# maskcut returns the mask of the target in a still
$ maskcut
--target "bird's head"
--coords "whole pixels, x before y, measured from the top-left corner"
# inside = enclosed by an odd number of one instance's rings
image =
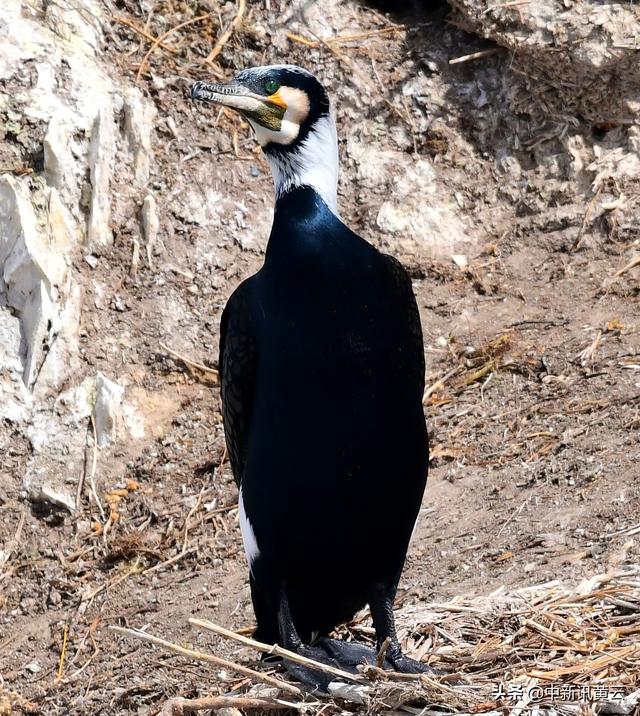
[[[298,186],[310,186],[316,190],[332,210],[335,210],[337,186],[337,138],[328,96],[322,84],[309,72],[299,67],[290,65],[275,65],[247,69],[241,72],[228,85],[199,81],[194,84],[191,91],[192,99],[225,106],[236,110],[250,122],[272,168],[277,197]]]

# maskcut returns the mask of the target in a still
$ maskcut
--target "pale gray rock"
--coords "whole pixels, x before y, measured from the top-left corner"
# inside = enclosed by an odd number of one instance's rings
[[[152,157],[151,140],[151,134],[152,124],[156,114],[155,109],[151,104],[143,100],[141,92],[136,88],[131,87],[125,92],[124,99],[125,132],[133,159],[135,182],[137,186],[144,186],[148,181]]]
[[[47,225],[39,220],[28,197],[28,189],[13,177],[4,176],[0,178],[0,224],[4,229],[0,236],[0,265],[2,269],[2,281],[0,285],[0,297],[19,319],[21,328],[20,358],[23,364],[23,382],[29,388],[33,388],[51,344],[68,287],[68,267],[66,254],[72,243],[72,221],[54,189],[49,191],[49,208]]]
[[[45,177],[49,186],[53,187],[60,191],[67,192],[72,195],[77,192],[76,171],[77,173],[76,163],[70,145],[70,139],[73,128],[62,111],[51,118],[44,141],[44,165]]]
[[[355,175],[360,186],[368,190],[382,190],[387,198],[382,202],[375,218],[377,227],[389,236],[394,251],[444,257],[453,254],[470,240],[468,233],[459,216],[459,210],[454,195],[448,195],[437,181],[436,171],[431,162],[424,159],[417,159],[405,152],[391,149],[381,150],[374,145],[351,138],[347,145],[347,155],[355,166]]]
[[[123,404],[124,388],[116,383],[110,380],[100,372],[97,373],[95,384],[96,397],[95,402],[95,418],[98,446],[103,447],[116,441],[118,437],[118,432],[123,426]]]
[[[103,376],[73,379],[80,369],[79,328],[84,296],[78,274],[69,270],[72,255],[97,255],[112,242],[112,195],[116,160],[119,180],[135,187],[147,183],[153,160],[151,149],[152,106],[137,89],[110,77],[100,56],[104,4],[95,0],[80,0],[74,3],[48,3],[38,8],[18,0],[0,2],[0,80],[17,83],[18,91],[9,91],[0,97],[0,111],[17,135],[36,138],[35,126],[43,131],[44,172],[22,177],[7,174],[0,177],[0,419],[10,420],[30,443],[33,450],[23,475],[19,476],[30,498],[73,510],[78,480],[83,473],[89,417],[94,414],[100,444],[108,452],[113,441],[144,434],[144,423],[136,406],[123,402],[124,388]],[[24,83],[25,63],[30,62],[34,82]],[[122,135],[115,118],[121,110],[125,116]],[[157,234],[157,210],[148,232]],[[99,336],[107,343],[113,336]]]
[[[89,222],[87,232],[87,241],[90,248],[106,247],[112,243],[113,235],[110,227],[111,211],[110,185],[113,169],[115,150],[113,107],[110,98],[105,97],[103,105],[97,113],[93,126],[89,150],[89,163],[91,184],[92,190]]]
[[[15,424],[23,423],[28,418],[30,397],[22,381],[23,364],[20,358],[20,352],[21,332],[19,319],[10,312],[9,308],[0,306],[0,419],[9,421]]]
[[[75,507],[77,484],[85,468],[85,453],[87,449],[87,432],[88,420],[93,416],[97,440],[97,446],[102,452],[115,442],[129,437],[140,438],[144,433],[144,427],[136,406],[124,401],[125,388],[98,371],[95,377],[87,378],[72,388],[60,393],[48,410],[43,408],[35,413],[27,431],[34,454],[28,465],[23,484],[31,500],[48,502],[74,511]]]
[[[9,175],[2,175],[0,179],[0,225],[3,229],[0,233],[0,265],[2,269],[2,280],[7,303],[17,311],[21,311],[30,294],[41,280],[45,279],[45,257],[39,244],[36,217],[28,197],[28,190],[16,179]]]
[[[22,336],[26,351],[23,375],[23,382],[29,388],[33,388],[44,360],[45,354],[51,344],[53,324],[56,316],[56,309],[46,289],[43,281],[39,281],[28,297],[21,313]]]
[[[392,235],[393,250],[399,253],[408,253],[444,257],[459,253],[471,240],[469,233],[460,216],[459,208],[454,196],[448,196],[439,189],[436,180],[435,170],[431,163],[423,159],[416,160],[405,156],[400,159],[405,165],[402,171],[396,173],[390,185],[389,198],[382,203],[376,218],[377,227],[384,232]]]

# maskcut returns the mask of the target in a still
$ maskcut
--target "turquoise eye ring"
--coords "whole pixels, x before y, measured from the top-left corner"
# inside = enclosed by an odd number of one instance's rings
[[[280,85],[277,81],[273,80],[267,80],[264,85],[264,88],[267,94],[270,95],[274,94],[278,90]]]

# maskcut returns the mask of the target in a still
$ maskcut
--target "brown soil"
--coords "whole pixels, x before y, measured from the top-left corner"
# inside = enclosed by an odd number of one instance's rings
[[[628,262],[634,238],[631,225],[612,231],[605,218],[587,221],[580,245],[573,250],[587,212],[590,190],[543,176],[532,151],[518,155],[529,183],[496,174],[497,150],[507,131],[534,131],[514,116],[491,128],[486,114],[461,87],[468,82],[483,82],[491,103],[501,109],[500,74],[507,60],[499,56],[450,68],[445,60],[483,48],[481,42],[446,25],[445,12],[439,8],[414,31],[376,36],[366,45],[333,52],[289,42],[270,28],[264,10],[254,8],[247,24],[251,31],[233,38],[220,57],[224,70],[281,58],[318,69],[336,99],[344,156],[349,136],[397,152],[400,135],[438,170],[438,188],[459,197],[460,214],[472,229],[456,250],[469,256],[466,268],[428,250],[413,251],[376,228],[376,214],[386,188],[360,185],[354,161],[345,155],[340,200],[343,216],[356,231],[403,259],[412,274],[422,316],[428,364],[428,385],[449,376],[426,400],[433,458],[423,511],[401,585],[399,603],[425,602],[559,579],[573,581],[640,558],[639,538],[614,534],[638,521],[640,502],[640,325],[638,268],[613,277]],[[203,77],[200,62],[215,38],[215,29],[193,27],[173,38],[182,51],[174,58],[156,52],[144,83],[158,108],[155,147],[157,162],[152,184],[161,208],[162,245],[152,267],[145,262],[134,279],[128,273],[140,197],[123,191],[115,243],[93,270],[79,255],[75,264],[86,292],[82,344],[87,375],[101,369],[125,383],[156,417],[157,431],[141,453],[127,446],[107,460],[98,455],[95,483],[108,528],[90,494],[91,448],[81,510],[77,515],[23,501],[19,476],[30,447],[1,426],[0,543],[9,546],[0,596],[0,713],[152,715],[169,695],[193,696],[231,689],[240,679],[113,635],[109,624],[143,627],[172,640],[252,663],[255,656],[190,629],[186,619],[197,615],[235,629],[252,624],[246,567],[237,523],[236,490],[226,464],[217,387],[190,374],[179,360],[168,357],[160,343],[214,367],[220,311],[232,288],[259,266],[270,223],[271,187],[267,169],[249,133],[235,118],[220,118],[182,99],[187,84],[176,77]],[[114,73],[133,74],[147,45],[126,27],[113,22],[110,54]],[[402,91],[418,74],[430,76],[441,102],[428,97],[412,111],[430,116],[431,131],[415,134]],[[225,208],[236,203],[235,223],[225,226],[189,219],[198,207],[190,199],[216,190]],[[155,34],[201,12],[166,2],[149,26]],[[348,3],[349,31],[380,29],[390,21],[363,7]],[[383,90],[368,103],[350,63],[360,68],[373,57]],[[137,3],[120,2],[122,14],[142,25]],[[226,22],[233,18],[233,3],[219,8]],[[545,149],[548,157],[563,150],[551,139]],[[638,197],[637,186],[625,186],[625,195]]]

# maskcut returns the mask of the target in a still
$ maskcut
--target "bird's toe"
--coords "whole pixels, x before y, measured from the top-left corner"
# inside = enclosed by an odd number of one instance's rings
[[[312,667],[303,665],[286,658],[284,658],[282,663],[287,672],[294,678],[312,690],[318,690],[324,692],[328,692],[328,687],[331,682],[336,680],[336,676]],[[324,650],[316,646],[302,646],[295,651],[301,656],[308,658],[320,663],[339,669],[340,667],[339,663],[328,655]]]
[[[327,655],[338,663],[342,669],[351,673],[357,673],[357,667],[364,664],[375,665],[377,657],[377,652],[372,648],[357,642],[346,642],[341,640],[323,637],[317,641],[316,645],[325,651]]]
[[[424,663],[411,658],[402,653],[395,655],[387,655],[386,662],[390,664],[394,670],[401,673],[414,674],[419,674],[423,673],[428,674],[437,674],[438,671]]]

